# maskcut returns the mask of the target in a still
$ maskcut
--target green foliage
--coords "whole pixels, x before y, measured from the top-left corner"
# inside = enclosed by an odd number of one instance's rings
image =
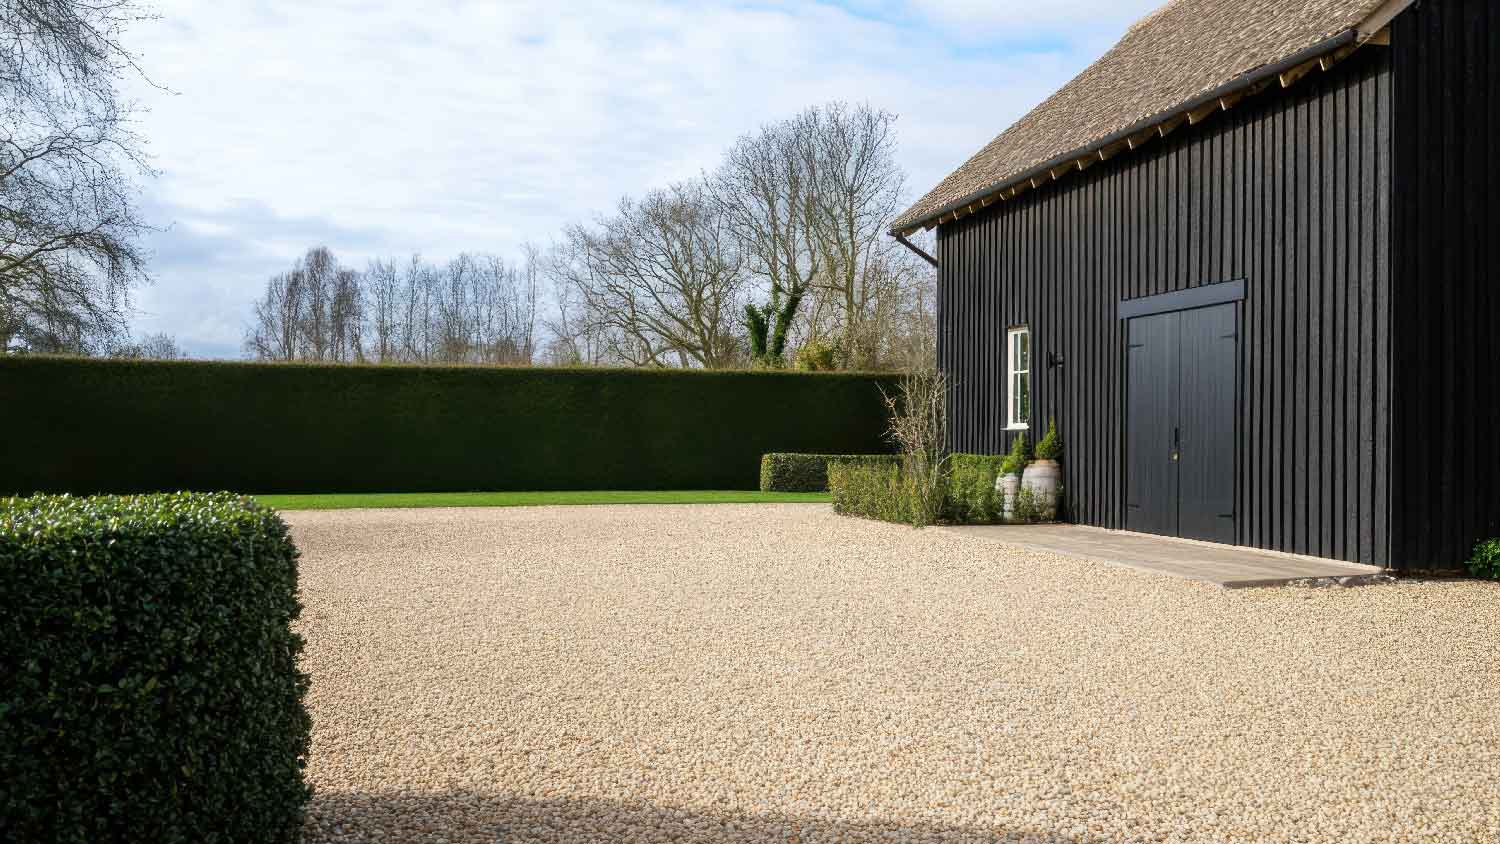
[[[996,491],[996,480],[1000,474],[1004,458],[984,455],[958,454],[952,456],[949,486],[945,510],[945,520],[960,524],[988,524],[1000,521],[1003,507],[1002,496]]]
[[[309,791],[302,777],[311,723],[303,704],[308,681],[297,665],[303,642],[290,626],[298,614],[296,551],[279,516],[245,498],[224,494],[179,494],[133,497],[0,499],[0,593],[8,597],[0,618],[0,703],[0,827],[7,841],[295,842]]]
[[[876,463],[884,465],[896,465],[901,459],[896,455],[844,455],[772,453],[762,456],[760,476],[760,491],[765,492],[825,492],[828,488],[828,467],[834,462]]]
[[[1063,443],[1057,429],[1055,418],[1049,421],[1048,431],[1042,440],[1036,445],[1036,458],[1042,460],[1061,461],[1063,454]]]
[[[832,371],[838,369],[838,350],[836,346],[816,338],[811,338],[804,342],[798,349],[795,360],[796,368],[803,371]]]
[[[751,359],[758,366],[771,369],[785,369],[785,350],[788,334],[803,297],[802,292],[789,293],[784,300],[778,295],[773,296],[771,303],[763,307],[750,303],[746,303],[743,323],[748,333]]]
[[[882,460],[867,462],[842,461],[828,465],[828,481],[835,511],[841,514],[919,526],[930,522],[924,518],[920,490],[899,463]],[[947,483],[941,511],[942,521],[953,524],[992,524],[1001,520],[1002,502],[994,487],[1001,463],[1001,457],[959,454],[950,456]]]
[[[1026,431],[1021,431],[1016,433],[1012,440],[1012,447],[1003,462],[1001,472],[1007,475],[1020,475],[1031,460],[1031,451]]]
[[[0,404],[25,411],[7,414],[0,449],[0,495],[55,491],[79,494],[231,489],[267,493],[754,489],[761,455],[772,452],[880,452],[888,450],[882,387],[894,386],[896,377],[869,374],[327,365],[118,361],[12,356],[0,358]]]
[[[1018,491],[1014,505],[1011,519],[1012,523],[1029,524],[1035,523],[1041,520],[1041,512],[1033,490],[1023,485]]]
[[[1500,580],[1500,539],[1490,539],[1476,545],[1473,556],[1467,563],[1468,570],[1474,577],[1496,580]]]
[[[832,494],[834,511],[840,514],[911,525],[918,520],[916,494],[909,481],[905,479],[899,464],[834,463],[828,466],[829,489]]]
[[[744,323],[749,340],[751,359],[760,363],[766,359],[768,352],[769,309],[763,309],[753,303],[745,303]]]

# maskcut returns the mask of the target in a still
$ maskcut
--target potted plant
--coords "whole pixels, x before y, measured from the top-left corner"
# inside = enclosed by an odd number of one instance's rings
[[[1002,464],[999,475],[996,480],[996,491],[1000,499],[1000,506],[1002,517],[1006,522],[1013,519],[1022,479],[1022,475],[1030,459],[1031,452],[1026,432],[1022,431],[1016,434],[1012,441],[1012,447]]]
[[[1031,491],[1036,503],[1039,517],[1044,521],[1056,520],[1062,477],[1060,462],[1063,452],[1062,440],[1057,430],[1055,419],[1051,419],[1046,436],[1037,444],[1035,461],[1026,466],[1022,480],[1023,487]]]

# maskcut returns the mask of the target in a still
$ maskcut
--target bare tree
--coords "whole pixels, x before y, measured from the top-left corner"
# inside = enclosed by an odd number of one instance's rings
[[[37,350],[82,352],[107,347],[123,334],[131,288],[146,281],[140,237],[148,228],[138,216],[131,174],[150,174],[141,139],[130,130],[131,107],[121,102],[117,88],[126,75],[139,75],[134,56],[120,43],[126,26],[147,16],[135,0],[0,0],[0,349],[16,345]]]
[[[902,248],[885,235],[888,222],[900,211],[904,189],[904,174],[895,161],[895,115],[863,105],[832,104],[804,113],[799,131],[809,138],[810,154],[815,160],[816,237],[823,264],[817,285],[833,295],[842,312],[843,346],[848,368],[873,368],[878,365],[863,325],[875,315],[870,311],[892,284],[899,284],[903,263],[896,250]]]
[[[364,314],[366,322],[365,335],[370,343],[366,353],[376,362],[382,363],[400,360],[401,338],[399,311],[401,305],[399,272],[394,260],[378,259],[370,262],[364,274],[366,310]]]
[[[764,304],[746,302],[745,322],[752,359],[767,365],[783,366],[788,335],[806,291],[821,270],[821,254],[815,237],[819,207],[813,192],[817,187],[817,149],[804,129],[817,123],[809,114],[763,127],[756,133],[741,137],[726,153],[725,159],[709,181],[713,196],[736,239],[750,273],[764,287]]]
[[[252,325],[247,329],[244,344],[246,353],[260,360],[287,361],[295,360],[302,356],[303,312],[303,288],[304,276],[300,268],[274,276],[267,282],[264,296],[252,306]]]
[[[577,293],[592,333],[603,341],[611,358],[636,366],[696,366],[722,369],[742,362],[744,350],[735,326],[744,282],[743,262],[727,220],[699,182],[689,182],[649,194],[639,202],[622,199],[615,215],[590,226],[569,226],[553,267]]]
[[[611,358],[607,350],[611,344],[604,337],[603,320],[590,317],[588,302],[580,291],[570,262],[576,260],[567,242],[554,247],[541,258],[542,273],[551,284],[553,316],[542,320],[543,327],[550,335],[545,352],[548,363],[561,366],[595,366],[622,362]]]
[[[176,360],[186,356],[172,335],[164,333],[156,333],[142,336],[137,340],[133,340],[113,346],[107,350],[108,356],[120,359],[143,360]]]
[[[901,209],[904,177],[895,160],[894,115],[865,105],[851,106],[836,102],[813,108],[739,139],[709,179],[715,199],[729,223],[761,301],[746,304],[745,322],[752,358],[772,366],[783,365],[788,345],[833,346],[843,367],[873,369],[908,366],[914,363],[912,330],[921,330],[933,300],[926,292],[934,274],[885,235],[889,220]]]
[[[902,460],[902,483],[910,508],[909,516],[914,527],[924,527],[935,523],[941,514],[948,486],[951,458],[947,444],[947,417],[946,400],[948,385],[942,372],[934,370],[911,370],[903,377],[897,395],[884,394],[890,420],[887,436],[900,448]]]
[[[273,277],[253,311],[253,322],[246,330],[245,353],[260,359],[359,362],[369,359],[379,362],[529,364],[533,357],[539,274],[534,250],[520,267],[493,255],[461,254],[440,267],[415,255],[400,265],[390,258],[371,261],[363,274],[343,266],[329,249],[319,246],[302,255],[290,271]]]

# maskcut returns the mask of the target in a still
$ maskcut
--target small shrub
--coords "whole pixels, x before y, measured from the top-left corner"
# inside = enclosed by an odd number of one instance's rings
[[[302,776],[311,722],[302,702],[309,682],[297,664],[303,641],[290,627],[298,613],[296,551],[278,515],[245,498],[224,494],[177,494],[130,497],[73,498],[64,496],[0,499],[0,593],[9,599],[0,620],[0,828],[11,841],[290,842],[297,840],[309,792]]]
[[[1055,423],[1055,419],[1049,421],[1048,431],[1042,440],[1036,446],[1036,459],[1043,460],[1061,461],[1063,454],[1063,444]]]
[[[895,455],[847,455],[772,453],[763,455],[760,474],[760,490],[766,492],[823,492],[828,490],[828,467],[835,462],[895,465],[901,459]]]
[[[1024,486],[1018,491],[1012,514],[1012,523],[1031,524],[1040,521],[1041,513],[1034,492],[1029,488]]]
[[[811,338],[804,342],[799,348],[795,356],[795,368],[802,371],[833,371],[838,369],[839,350],[833,345],[816,338]]]
[[[1476,545],[1473,556],[1467,563],[1468,570],[1474,577],[1496,580],[1500,580],[1500,538],[1487,540]]]
[[[1013,439],[1011,449],[1005,458],[1000,473],[1008,475],[1021,475],[1031,459],[1031,452],[1026,432],[1022,431],[1017,433]]]
[[[1005,458],[985,455],[956,454],[951,457],[951,468],[945,518],[949,522],[961,524],[990,524],[1000,520],[1003,507],[1002,495],[996,490],[996,481]]]
[[[950,456],[946,447],[947,424],[946,398],[948,381],[942,371],[934,370],[912,371],[903,376],[897,396],[886,394],[885,399],[890,415],[888,438],[899,446],[902,459],[901,483],[909,493],[910,523],[918,527],[933,524],[942,518],[948,490]]]

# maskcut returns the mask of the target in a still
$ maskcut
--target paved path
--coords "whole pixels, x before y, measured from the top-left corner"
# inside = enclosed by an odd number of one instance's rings
[[[1282,586],[1303,581],[1357,585],[1384,581],[1383,570],[1377,567],[1260,550],[1072,525],[1040,525],[1032,526],[973,526],[946,528],[963,534],[1003,542],[1017,547],[1121,565],[1144,572],[1163,575],[1230,588]]]
[[[308,777],[314,788],[305,842],[446,842],[450,844],[862,844],[995,844],[1223,844],[1466,844],[1500,841],[1500,588],[1470,581],[1399,582],[1378,588],[1230,590],[1003,544],[989,537],[839,518],[825,505],[717,505],[341,511],[286,514],[299,548],[313,733]]]

